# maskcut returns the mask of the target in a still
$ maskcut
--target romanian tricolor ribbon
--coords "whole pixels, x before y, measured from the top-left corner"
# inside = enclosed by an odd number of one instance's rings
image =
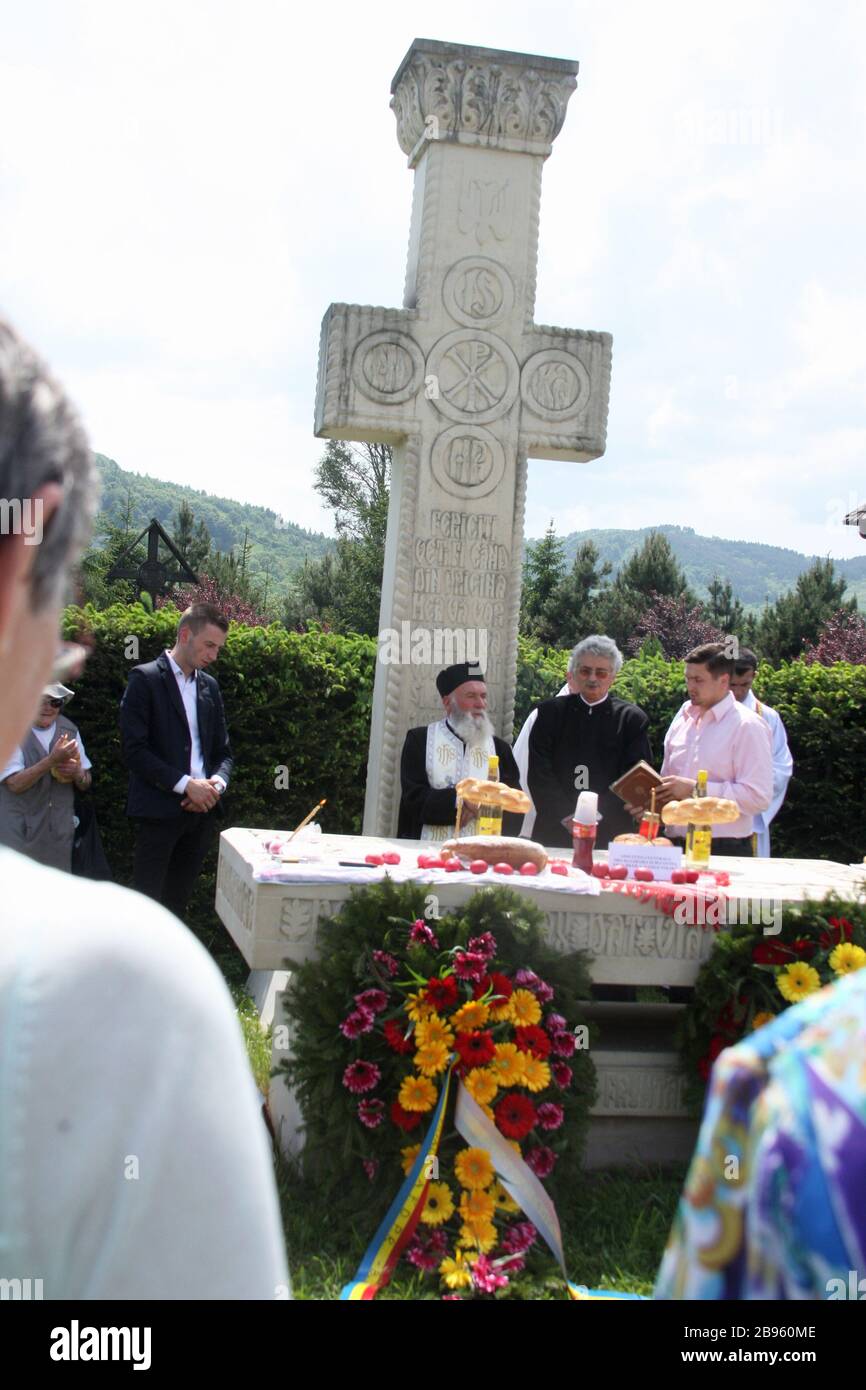
[[[437,1154],[442,1132],[454,1065],[453,1059],[444,1080],[438,1101],[428,1130],[412,1168],[385,1216],[366,1251],[354,1278],[341,1292],[340,1301],[370,1301],[387,1284],[404,1249],[413,1236],[426,1202],[432,1166],[430,1159]]]

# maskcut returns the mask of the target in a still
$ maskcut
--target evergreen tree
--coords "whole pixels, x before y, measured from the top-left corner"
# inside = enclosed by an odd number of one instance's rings
[[[663,596],[684,597],[691,603],[695,603],[695,596],[690,592],[687,580],[665,535],[657,531],[651,531],[640,548],[625,563],[617,576],[620,586],[631,590],[634,594],[647,596],[652,592]]]
[[[521,600],[521,631],[526,635],[538,636],[537,629],[545,609],[565,576],[564,542],[556,536],[552,518],[543,538],[529,550],[524,566]]]
[[[561,579],[533,622],[531,635],[544,645],[573,647],[579,639],[595,630],[595,598],[604,587],[612,566],[607,562],[601,563],[598,549],[592,541],[585,541],[578,549],[570,571]]]
[[[207,527],[203,521],[196,523],[195,514],[187,501],[183,499],[177,511],[175,523],[170,535],[173,542],[192,570],[198,574],[206,567],[206,562],[211,550],[211,538]]]
[[[836,577],[832,559],[817,559],[799,576],[795,588],[782,595],[773,606],[765,609],[757,626],[757,650],[761,656],[775,664],[801,656],[806,646],[817,642],[820,629],[841,610],[851,612],[857,612],[856,597],[846,601],[842,598],[847,585],[844,576]]]
[[[730,579],[723,582],[720,577],[715,574],[709,586],[709,597],[704,606],[708,621],[727,634],[737,634],[741,631],[745,616],[742,603],[734,597]]]

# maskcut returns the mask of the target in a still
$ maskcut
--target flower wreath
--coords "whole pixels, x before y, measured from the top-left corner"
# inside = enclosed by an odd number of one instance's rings
[[[319,924],[319,959],[295,967],[283,1002],[291,1028],[293,1056],[278,1068],[296,1092],[305,1121],[304,1171],[332,1210],[363,1211],[363,1228],[370,1236],[415,1162],[449,1065],[499,1132],[515,1147],[552,1195],[579,1174],[589,1110],[596,1094],[585,1026],[575,1030],[577,1000],[590,994],[585,956],[556,954],[542,938],[543,913],[525,897],[503,887],[480,889],[462,909],[437,915],[435,901],[423,887],[386,881],[354,892],[337,917]],[[537,1233],[500,1182],[486,1149],[466,1144],[454,1130],[452,1095],[418,1226],[403,1256],[417,1271],[438,1275],[444,1290],[490,1293],[515,1285]]]
[[[773,935],[756,926],[734,925],[715,936],[714,949],[697,976],[693,1000],[686,1013],[680,1039],[689,1092],[693,1103],[700,1104],[712,1065],[719,1053],[752,1031],[771,1021],[778,1013],[848,973],[866,966],[866,907],[830,894],[822,903],[806,902],[783,908],[781,930]]]

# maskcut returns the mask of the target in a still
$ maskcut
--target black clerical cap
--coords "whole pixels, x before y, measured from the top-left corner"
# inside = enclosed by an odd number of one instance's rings
[[[485,677],[477,662],[465,662],[450,666],[439,673],[436,679],[436,684],[439,694],[444,697],[466,682],[475,680],[485,682]]]

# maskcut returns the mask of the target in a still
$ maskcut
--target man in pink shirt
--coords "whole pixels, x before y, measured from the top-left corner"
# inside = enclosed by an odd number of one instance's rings
[[[724,643],[704,643],[687,654],[685,661],[686,682],[690,700],[685,702],[673,720],[664,740],[663,781],[657,797],[657,805],[693,796],[699,769],[708,771],[707,795],[734,800],[743,814],[735,821],[713,827],[713,854],[753,856],[753,816],[769,807],[773,791],[772,742],[766,722],[736,699],[729,687],[735,664]],[[671,838],[684,835],[684,827],[669,827]]]

